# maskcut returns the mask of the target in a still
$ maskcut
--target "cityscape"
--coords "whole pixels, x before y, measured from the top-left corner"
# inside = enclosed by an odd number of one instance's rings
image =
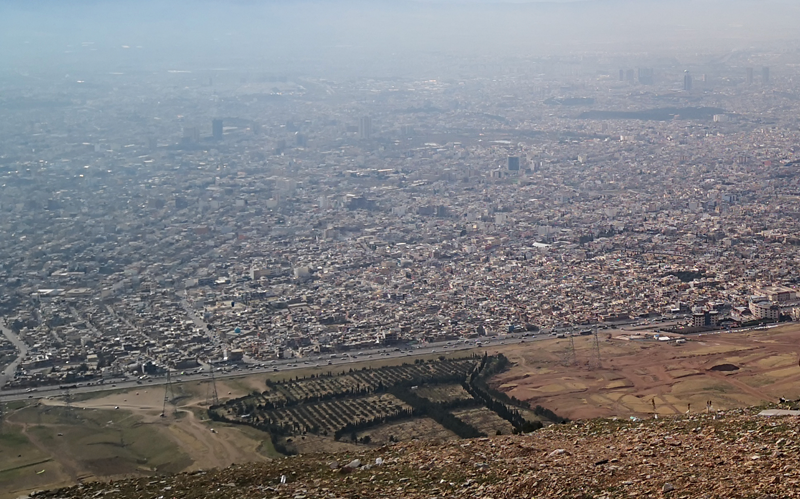
[[[274,499],[767,498],[800,497],[800,273],[800,2],[769,0],[403,0],[70,1],[26,0],[0,4],[0,499],[181,499]]]
[[[125,375],[182,372],[215,364],[260,363],[283,359],[308,360],[378,348],[413,348],[440,342],[471,342],[518,332],[549,336],[564,328],[581,329],[668,320],[670,329],[687,332],[797,319],[798,179],[797,56],[788,52],[739,54],[721,63],[635,67],[603,54],[529,60],[484,76],[431,79],[394,78],[341,80],[256,72],[166,70],[148,74],[96,73],[25,86],[11,79],[3,99],[1,201],[3,216],[1,303],[5,317],[3,359],[17,362],[4,379],[4,388],[26,388]]]

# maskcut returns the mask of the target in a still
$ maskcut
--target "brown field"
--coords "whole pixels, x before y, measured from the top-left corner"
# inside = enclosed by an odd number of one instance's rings
[[[705,411],[706,401],[711,401],[715,409],[726,409],[775,401],[780,397],[800,399],[800,368],[797,363],[800,350],[800,326],[788,325],[770,330],[691,336],[683,346],[652,341],[628,341],[615,339],[600,339],[601,369],[590,369],[593,337],[574,337],[576,363],[566,367],[563,362],[569,339],[538,340],[534,346],[513,345],[488,349],[490,354],[496,351],[504,354],[516,365],[494,379],[494,384],[509,395],[549,408],[559,415],[573,419],[632,415],[645,416],[653,414],[653,401],[658,414],[665,415],[686,413],[690,403],[692,412]],[[712,371],[708,369],[721,364],[732,364],[739,368],[734,371]]]

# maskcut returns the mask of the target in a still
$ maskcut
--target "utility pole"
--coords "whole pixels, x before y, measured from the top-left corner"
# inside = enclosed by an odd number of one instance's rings
[[[207,403],[210,405],[218,405],[219,403],[214,371],[213,362],[209,360],[209,362],[211,373],[210,397],[207,397]]]
[[[72,413],[71,394],[69,388],[65,388],[65,400],[66,414],[65,416],[67,420],[71,419]]]
[[[172,386],[170,370],[167,369],[166,379],[165,392],[162,410],[161,417],[166,417],[166,406],[168,402],[174,404],[175,395],[173,386]]]
[[[602,367],[601,360],[599,343],[598,332],[598,328],[596,325],[594,328],[594,342],[592,355],[592,359],[590,364],[592,369],[599,369]]]
[[[575,365],[576,361],[576,358],[574,342],[574,338],[570,333],[569,340],[569,344],[564,354],[563,363],[567,367]]]

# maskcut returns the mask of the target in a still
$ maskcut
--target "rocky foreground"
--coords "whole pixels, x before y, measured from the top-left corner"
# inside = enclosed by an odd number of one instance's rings
[[[266,463],[174,475],[92,483],[34,494],[36,498],[147,498],[158,499],[185,498],[454,498],[606,498],[631,497],[718,498],[783,498],[800,496],[800,416],[764,417],[755,408],[716,414],[654,420],[591,420],[550,427],[531,434],[455,441],[439,444],[410,442],[345,454],[295,456]]]

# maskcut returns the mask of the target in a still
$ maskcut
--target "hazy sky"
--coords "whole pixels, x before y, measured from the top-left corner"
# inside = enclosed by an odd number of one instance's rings
[[[684,50],[696,47],[697,51],[739,49],[772,40],[797,39],[796,21],[800,18],[800,2],[775,0],[597,0],[545,2],[501,1],[497,0],[271,1],[242,0],[234,2],[183,1],[11,1],[0,2],[0,68],[31,71],[74,64],[133,67],[163,64],[239,64],[243,61],[296,64],[305,60],[354,60],[360,57],[409,57],[429,53],[469,55],[541,55],[612,50],[627,52]]]

